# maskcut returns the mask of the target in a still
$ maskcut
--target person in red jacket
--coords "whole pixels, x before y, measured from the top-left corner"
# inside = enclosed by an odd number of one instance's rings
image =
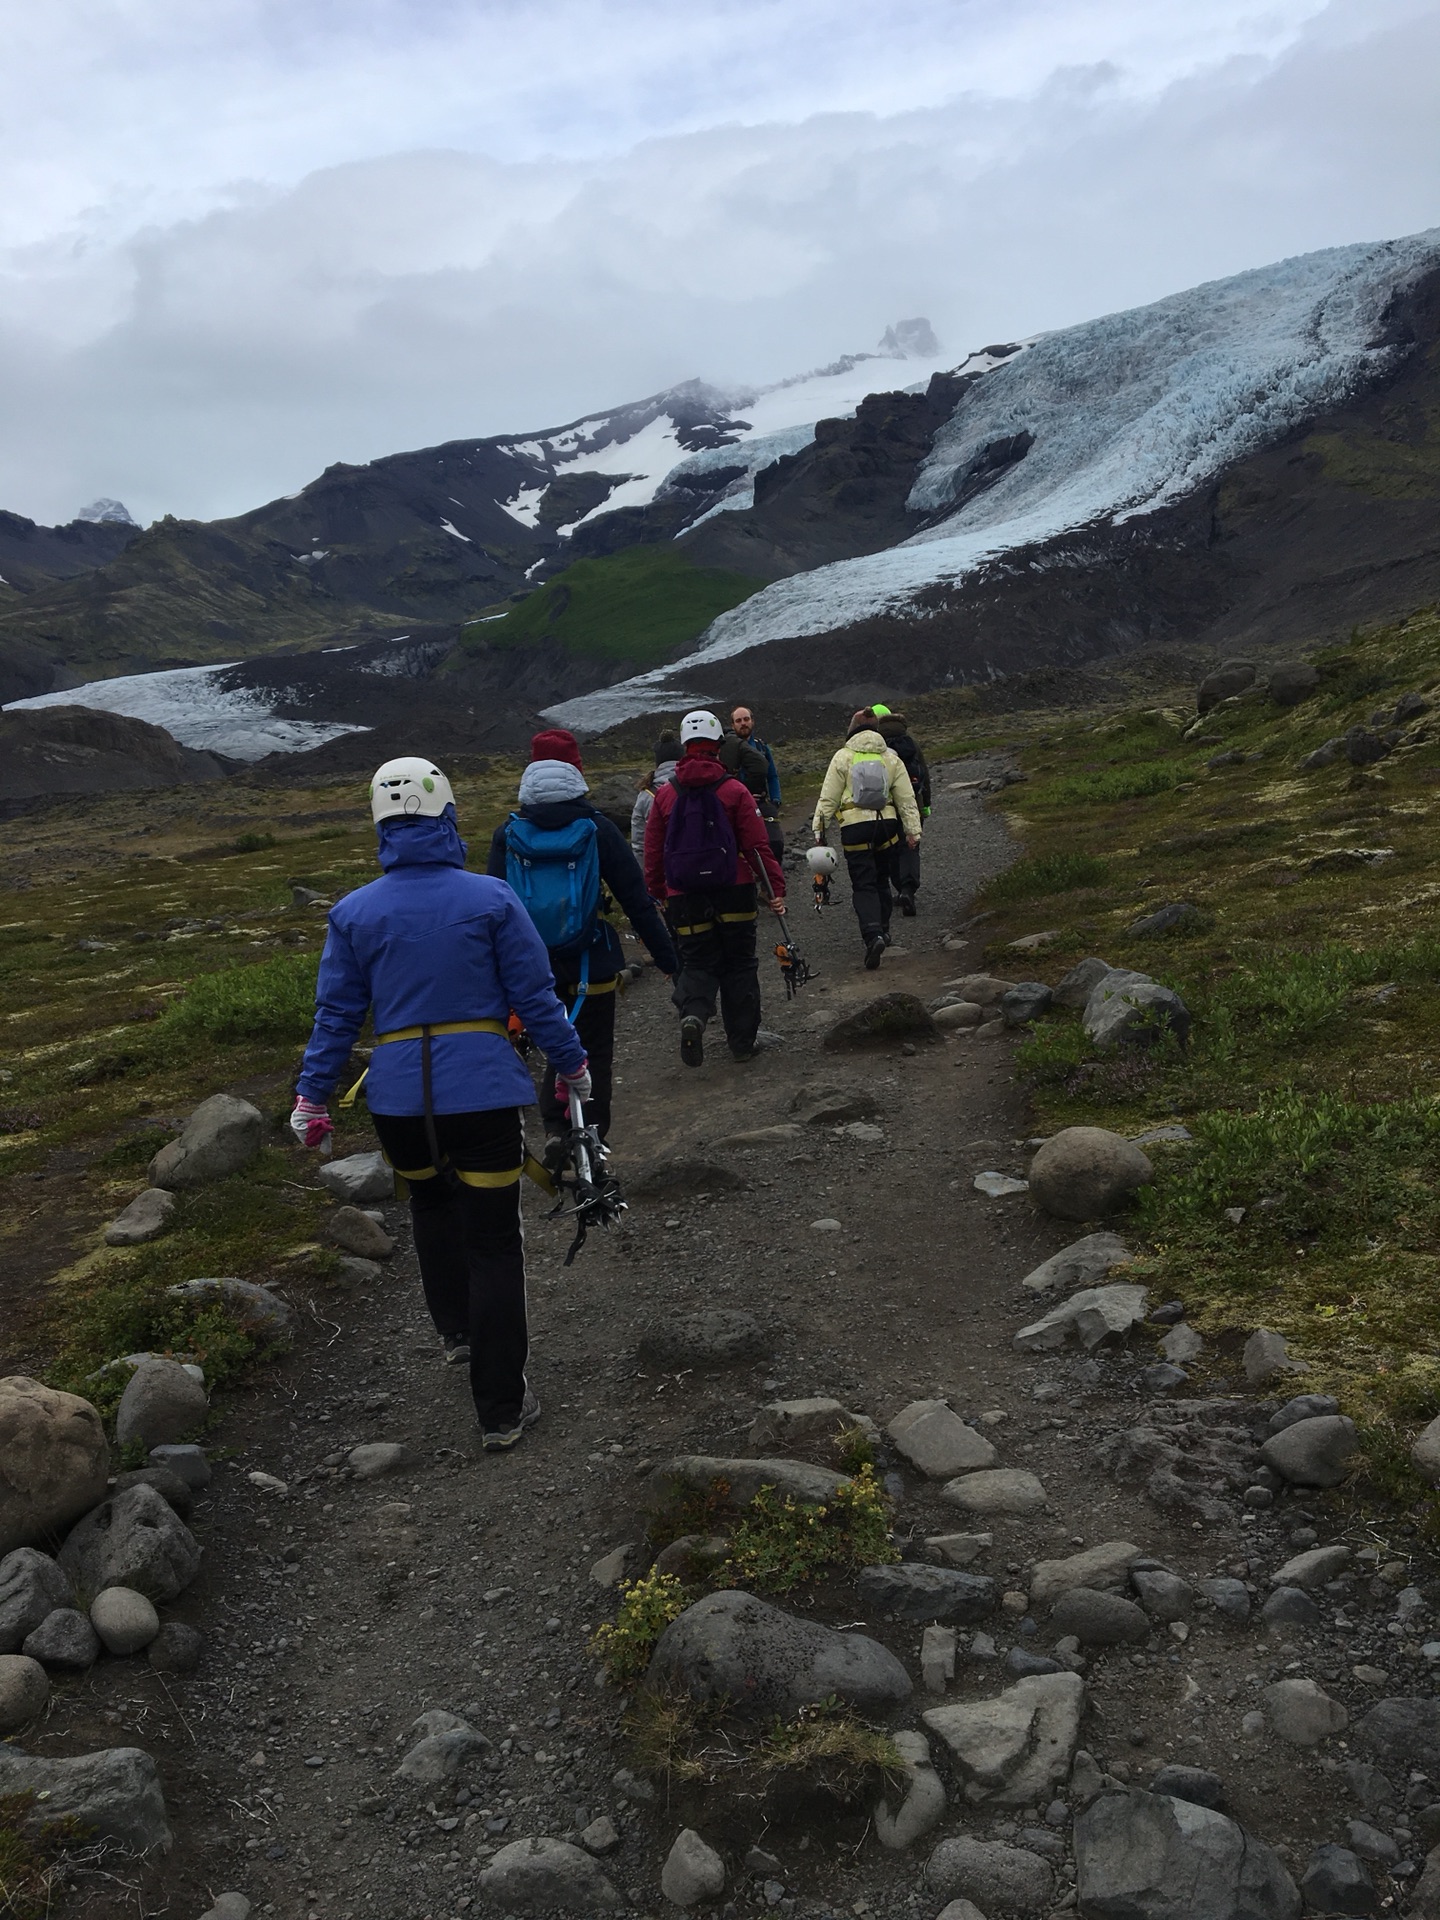
[[[754,796],[718,760],[723,728],[716,715],[700,709],[686,715],[680,726],[681,755],[671,780],[658,785],[645,829],[644,868],[649,894],[667,902],[667,916],[680,958],[671,999],[680,1013],[680,1053],[686,1066],[702,1066],[704,1029],[719,1004],[727,1042],[736,1061],[753,1059],[761,1009],[756,948],[757,876],[764,876],[768,906],[783,916],[785,885]]]

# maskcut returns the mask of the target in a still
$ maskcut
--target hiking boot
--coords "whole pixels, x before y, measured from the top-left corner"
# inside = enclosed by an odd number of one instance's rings
[[[446,1365],[468,1364],[470,1357],[470,1343],[467,1335],[449,1335],[443,1337],[443,1355]]]
[[[740,1063],[748,1062],[756,1058],[759,1051],[758,1047],[752,1044],[741,1046],[732,1045],[730,1049],[733,1059]]]
[[[916,917],[917,911],[916,901],[913,894],[905,893],[900,896],[899,901],[901,913],[905,917]]]
[[[482,1449],[488,1452],[508,1451],[518,1443],[526,1429],[538,1421],[541,1414],[541,1406],[538,1397],[527,1385],[519,1413],[513,1422],[480,1429]]]
[[[876,935],[867,942],[864,959],[865,970],[878,970],[887,942],[883,935]]]
[[[689,1067],[698,1068],[703,1065],[704,1053],[703,1043],[704,1023],[700,1018],[692,1015],[683,1018],[680,1025],[680,1050],[682,1062]]]

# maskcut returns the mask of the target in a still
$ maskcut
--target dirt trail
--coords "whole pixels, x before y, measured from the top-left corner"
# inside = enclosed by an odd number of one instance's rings
[[[475,1876],[494,1848],[527,1834],[565,1835],[608,1812],[623,1836],[607,1868],[644,1915],[663,1912],[658,1870],[678,1822],[662,1808],[630,1805],[617,1789],[619,1699],[598,1682],[586,1641],[614,1604],[588,1573],[602,1553],[639,1537],[638,1484],[650,1465],[676,1452],[738,1452],[763,1401],[828,1393],[883,1423],[910,1399],[943,1393],[967,1416],[985,1413],[1003,1465],[1032,1467],[1046,1482],[1048,1511],[1030,1520],[998,1520],[982,1569],[1021,1589],[1026,1563],[1110,1538],[1130,1539],[1190,1575],[1241,1569],[1285,1534],[1268,1516],[1201,1529],[1103,1478],[1091,1462],[1092,1442],[1133,1417],[1132,1363],[1032,1359],[1009,1344],[1034,1301],[1017,1298],[1020,1277],[1075,1235],[1018,1199],[986,1200],[971,1185],[981,1169],[1024,1173],[1025,1105],[1011,1078],[1009,1041],[957,1036],[909,1054],[827,1055],[820,1032],[844,1010],[897,986],[928,996],[980,958],[939,948],[977,883],[1010,857],[1002,823],[954,783],[990,769],[974,764],[941,769],[918,920],[902,922],[880,975],[865,974],[843,877],[822,920],[797,896],[793,932],[819,975],[788,1005],[774,963],[762,962],[767,1024],[784,1043],[743,1067],[720,1051],[699,1075],[681,1067],[664,986],[651,974],[621,1003],[616,1171],[681,1153],[725,1160],[749,1182],[745,1189],[635,1204],[622,1230],[593,1238],[569,1271],[561,1265],[569,1233],[528,1203],[534,1383],[546,1416],[512,1457],[479,1454],[464,1378],[439,1363],[399,1208],[386,1211],[403,1244],[381,1287],[310,1314],[290,1357],[231,1405],[218,1438],[232,1449],[197,1520],[206,1569],[175,1610],[211,1636],[201,1672],[167,1687],[141,1663],[109,1663],[58,1695],[37,1750],[134,1741],[157,1754],[178,1836],[176,1854],[148,1880],[143,1912],[197,1916],[215,1891],[239,1887],[264,1914],[438,1920],[484,1911]],[[1221,1766],[1236,1814],[1272,1841],[1339,1837],[1333,1778],[1270,1741],[1241,1748],[1237,1723],[1273,1654],[1217,1624],[1196,1627],[1187,1645],[1093,1659],[1085,1741],[1113,1766],[1168,1757]],[[935,1912],[918,1878],[930,1841],[903,1856],[882,1853],[859,1820],[844,1851],[809,1845],[806,1832],[761,1837],[781,1860],[782,1910],[805,1914]],[[772,1356],[719,1372],[666,1375],[636,1359],[639,1329],[666,1309],[713,1303],[750,1308],[777,1327]],[[483,1796],[410,1788],[394,1777],[416,1715],[435,1707],[461,1711],[503,1748]],[[714,1153],[710,1144],[737,1130],[787,1120],[802,1089],[863,1085],[878,1094],[883,1144],[812,1126],[778,1148]],[[371,1483],[341,1473],[344,1449],[372,1440],[403,1440],[417,1464]],[[901,1533],[952,1531],[958,1519],[910,1472],[896,1516]],[[965,1814],[954,1796],[942,1832],[1014,1833],[1014,1817]],[[918,1673],[918,1627],[872,1628]],[[727,1913],[755,1910],[762,1883],[737,1876]],[[996,1690],[996,1669],[967,1666],[958,1691]],[[248,1483],[256,1468],[287,1483],[283,1496]],[[811,1231],[822,1215],[840,1219],[840,1233]],[[1002,1651],[1016,1628],[996,1617]],[[914,1726],[923,1695],[897,1721]]]

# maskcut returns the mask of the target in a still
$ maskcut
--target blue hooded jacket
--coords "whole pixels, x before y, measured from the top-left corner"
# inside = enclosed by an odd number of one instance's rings
[[[548,955],[526,911],[507,883],[464,871],[465,852],[451,807],[441,817],[382,823],[377,830],[382,877],[343,897],[332,910],[316,988],[316,1017],[296,1091],[322,1103],[330,1098],[369,1010],[377,1034],[416,1025],[490,1019],[504,1023],[513,1008],[558,1071],[578,1071],[585,1052],[556,995]],[[433,1110],[440,1114],[533,1104],[534,1084],[508,1039],[498,1034],[472,1033],[432,1037]],[[416,1116],[424,1111],[420,1039],[377,1046],[365,1088],[372,1113]]]

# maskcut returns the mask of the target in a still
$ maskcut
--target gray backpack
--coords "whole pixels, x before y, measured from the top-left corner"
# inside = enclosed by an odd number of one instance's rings
[[[888,802],[889,792],[889,776],[882,753],[858,751],[853,754],[850,770],[850,788],[851,804],[857,808],[881,813]]]

